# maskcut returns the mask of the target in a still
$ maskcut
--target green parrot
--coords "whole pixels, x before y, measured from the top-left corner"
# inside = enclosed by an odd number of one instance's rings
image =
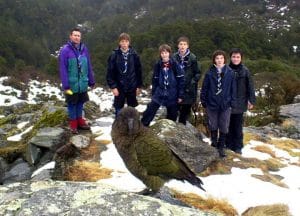
[[[185,162],[181,159],[169,148],[167,144],[157,137],[150,128],[143,126],[140,120],[139,113],[132,107],[127,107],[122,109],[116,118],[112,126],[111,134],[113,142],[115,145],[117,150],[124,162],[127,168],[132,174],[143,182],[148,187],[140,193],[142,194],[153,194],[157,193],[164,183],[172,179],[175,179],[183,181],[185,180],[205,191],[202,186],[202,182],[191,169],[187,166]]]

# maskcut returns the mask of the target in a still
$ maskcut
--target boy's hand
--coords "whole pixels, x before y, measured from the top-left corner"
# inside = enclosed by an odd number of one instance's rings
[[[67,89],[66,91],[65,89],[65,94],[69,95],[73,95],[73,93],[71,89]]]
[[[180,98],[178,98],[178,103],[181,103],[183,100]]]
[[[117,88],[114,88],[113,90],[112,88],[112,92],[114,96],[119,96],[119,92]]]
[[[248,104],[248,108],[249,110],[253,109],[254,105],[253,107],[253,103],[252,105],[249,101]]]
[[[141,92],[141,89],[139,88],[136,89],[136,93],[137,97]]]

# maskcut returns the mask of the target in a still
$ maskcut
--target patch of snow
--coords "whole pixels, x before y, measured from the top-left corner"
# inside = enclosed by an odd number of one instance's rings
[[[44,170],[54,169],[55,167],[55,161],[52,161],[48,163],[36,170],[32,173],[31,178],[37,175],[43,171]]]
[[[16,142],[21,140],[22,139],[22,135],[27,133],[32,130],[33,126],[30,126],[30,127],[26,129],[26,130],[19,134],[17,134],[13,136],[7,137],[7,139],[8,141],[12,141]]]

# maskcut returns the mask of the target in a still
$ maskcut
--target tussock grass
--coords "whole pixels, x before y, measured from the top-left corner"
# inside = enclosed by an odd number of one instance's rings
[[[284,188],[288,188],[288,186],[282,182],[280,181],[284,178],[278,175],[273,175],[269,173],[265,172],[264,175],[260,175],[254,174],[250,175],[253,177],[261,180],[267,182],[269,182],[276,185]]]
[[[260,146],[255,146],[253,149],[259,152],[265,153],[270,155],[271,157],[275,158],[276,156],[275,152],[269,147],[265,145],[258,145]]]
[[[199,175],[205,177],[210,175],[225,174],[231,174],[231,168],[226,162],[222,161],[214,161],[216,162],[212,162],[209,167],[208,167],[203,172]]]
[[[275,204],[273,205],[265,205],[253,207],[248,208],[243,214],[242,212],[242,216],[291,216],[290,212],[289,214],[289,209],[287,205],[283,204]]]
[[[233,216],[238,215],[237,211],[234,208],[234,207],[225,200],[210,198],[205,199],[201,197],[198,195],[191,193],[185,193],[183,194],[176,191],[174,191],[175,195],[175,199],[176,198],[189,205],[193,206],[198,209],[202,209],[201,210],[215,213],[219,213],[223,214],[227,216]]]
[[[93,182],[97,181],[101,179],[111,178],[111,172],[113,171],[105,168],[101,168],[100,164],[96,162],[82,161],[75,161],[72,165],[66,168],[65,177],[64,175],[65,180],[72,181],[84,181]]]
[[[243,141],[244,145],[246,145],[250,143],[250,140],[255,140],[265,142],[265,139],[260,136],[257,134],[256,134],[249,132],[244,132]]]
[[[296,157],[300,157],[300,152],[294,152],[293,149],[300,149],[300,142],[299,140],[291,139],[276,139],[274,138],[269,141],[270,144],[272,144],[278,148],[282,150],[286,151],[292,156]]]

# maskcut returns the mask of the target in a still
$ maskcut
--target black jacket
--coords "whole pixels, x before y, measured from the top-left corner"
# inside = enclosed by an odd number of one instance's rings
[[[200,78],[200,72],[196,56],[192,53],[189,53],[184,59],[185,66],[184,69],[185,82],[184,89],[184,99],[182,103],[180,104],[192,104],[196,102],[197,96],[197,92],[198,82]],[[181,60],[181,59],[178,53],[174,53],[174,58],[178,64]]]
[[[125,67],[125,61],[120,48],[114,50],[108,59],[107,66],[107,73],[106,77],[108,86],[112,89],[116,88],[120,91],[129,92],[134,91],[138,88],[142,87],[142,69],[140,60],[137,54],[134,49],[130,48],[128,52],[127,69]]]
[[[236,107],[232,109],[232,113],[235,114],[240,114],[246,111],[248,106],[248,100],[251,104],[255,104],[256,100],[255,95],[254,85],[251,76],[250,72],[247,67],[246,68],[243,64],[237,65],[233,65],[231,62],[229,66],[230,66],[234,72],[235,79],[237,88],[236,97]]]

